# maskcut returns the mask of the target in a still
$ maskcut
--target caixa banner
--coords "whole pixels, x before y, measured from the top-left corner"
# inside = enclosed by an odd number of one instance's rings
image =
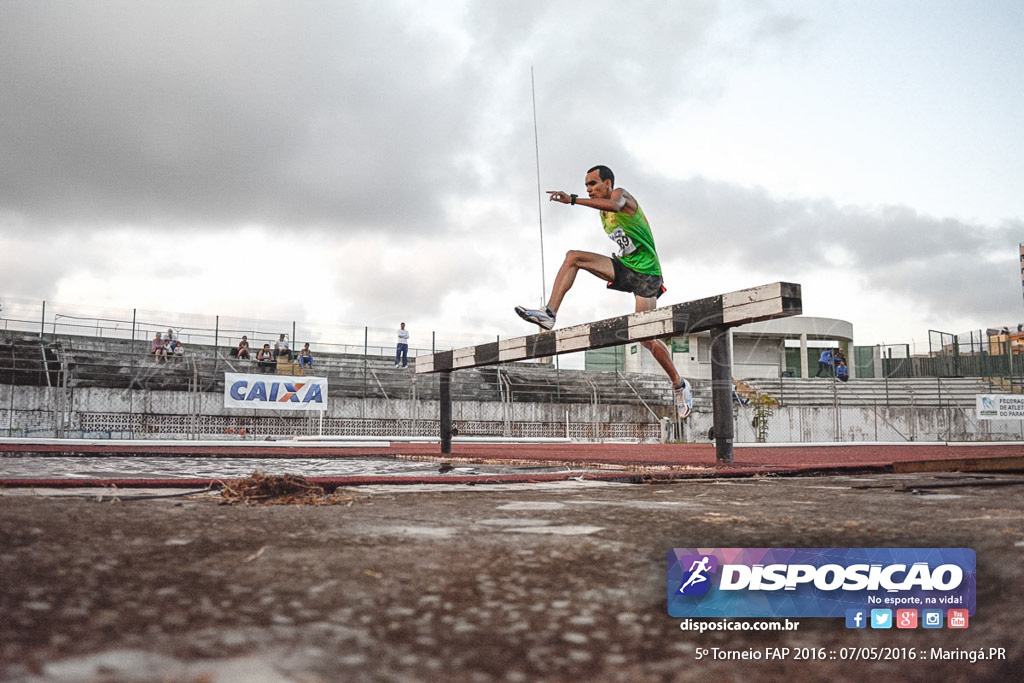
[[[290,411],[325,411],[328,392],[328,380],[324,377],[299,377],[278,375],[225,373],[224,405],[228,408],[264,409]]]
[[[668,554],[667,587],[669,615],[676,617],[844,617],[849,610],[906,608],[911,609],[964,609],[974,616],[976,597],[976,557],[973,549],[960,548],[674,548]]]

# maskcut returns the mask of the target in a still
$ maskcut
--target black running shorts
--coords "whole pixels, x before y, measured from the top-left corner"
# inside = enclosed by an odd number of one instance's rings
[[[661,296],[665,290],[662,277],[658,275],[644,274],[634,271],[626,266],[616,257],[612,257],[614,272],[614,280],[606,285],[610,289],[631,293],[644,298],[656,298]]]

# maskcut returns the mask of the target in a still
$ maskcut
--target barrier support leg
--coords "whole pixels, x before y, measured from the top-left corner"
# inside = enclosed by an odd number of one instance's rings
[[[733,463],[734,427],[732,405],[732,393],[733,383],[731,359],[731,336],[729,327],[716,327],[711,330],[712,395],[713,417],[716,451],[716,459],[718,463]]]
[[[445,371],[440,373],[439,379],[440,385],[440,429],[441,453],[445,455],[450,455],[452,451],[452,411],[451,388],[451,371]]]

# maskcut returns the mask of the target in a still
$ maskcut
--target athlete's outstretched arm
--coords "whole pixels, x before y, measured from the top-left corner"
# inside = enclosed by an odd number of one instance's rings
[[[550,201],[555,201],[566,204],[575,204],[613,213],[624,212],[631,214],[635,212],[637,206],[631,195],[622,188],[615,188],[608,199],[600,198],[578,197],[573,201],[571,195],[562,191],[548,191]]]

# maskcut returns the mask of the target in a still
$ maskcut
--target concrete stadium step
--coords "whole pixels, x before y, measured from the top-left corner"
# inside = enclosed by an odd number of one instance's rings
[[[253,360],[230,358],[224,349],[195,345],[186,347],[186,357],[157,363],[149,351],[149,341],[73,339],[61,351],[69,387],[135,388],[188,391],[198,379],[200,392],[223,392],[225,371],[260,374],[259,365]],[[453,397],[463,401],[500,401],[509,387],[514,402],[592,403],[596,392],[598,403],[638,405],[641,399],[651,405],[671,405],[672,398],[669,384],[660,377],[656,382],[647,376],[565,370],[533,363],[514,363],[495,368],[468,369],[452,373]],[[412,368],[395,368],[391,358],[320,353],[315,356],[313,374],[329,377],[331,397],[400,400],[439,400],[439,385],[437,376],[416,376]],[[40,355],[37,341],[20,345],[18,353],[25,356]],[[293,366],[286,371],[298,375],[301,371]]]
[[[798,406],[846,405],[957,406],[964,408],[974,408],[977,394],[1008,393],[1008,389],[983,378],[852,379],[848,382],[836,382],[831,379],[799,378],[751,378],[742,381],[748,386],[761,393],[767,393],[785,405]]]
[[[67,386],[85,388],[140,389],[176,391],[191,391],[196,380],[200,392],[223,392],[225,372],[261,373],[256,361],[229,357],[229,348],[188,344],[185,357],[157,363],[150,353],[150,341],[72,337],[56,341],[57,350],[51,350],[51,382],[55,387],[62,378],[57,368],[65,369]],[[526,362],[457,371],[452,374],[453,398],[458,401],[501,402],[511,389],[512,402],[591,404],[596,399],[600,405],[638,406],[643,403],[666,414],[674,403],[670,385],[663,376],[561,369],[553,365]],[[414,372],[415,359],[410,359],[410,368],[395,368],[391,357],[314,352],[314,374],[328,377],[332,398],[391,400],[440,400],[438,376],[417,376]],[[47,385],[39,374],[43,365],[39,339],[33,336],[15,343],[9,339],[2,340],[10,346],[10,356],[19,358],[18,367],[27,369],[21,380],[34,385]],[[710,388],[694,382],[695,411],[710,411]]]
[[[22,385],[55,386],[59,380],[60,363],[57,346],[51,343],[44,343],[37,337],[19,337],[0,339],[0,383]]]

